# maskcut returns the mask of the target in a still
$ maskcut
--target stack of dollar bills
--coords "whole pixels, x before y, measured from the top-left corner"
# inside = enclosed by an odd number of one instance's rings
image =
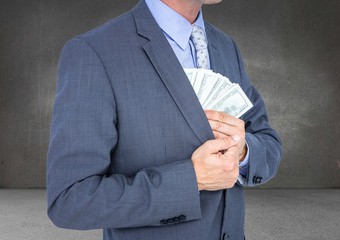
[[[242,89],[238,84],[233,83],[226,77],[218,73],[213,72],[212,70],[192,68],[183,68],[204,110],[210,109],[212,110],[221,111],[238,118],[240,117],[253,107],[253,105]]]

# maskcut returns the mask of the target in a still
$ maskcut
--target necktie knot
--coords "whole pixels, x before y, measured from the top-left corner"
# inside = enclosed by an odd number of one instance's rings
[[[194,25],[193,26],[191,37],[193,43],[195,47],[196,53],[197,67],[202,68],[208,69],[208,57],[207,42],[204,31],[203,30],[201,27]]]

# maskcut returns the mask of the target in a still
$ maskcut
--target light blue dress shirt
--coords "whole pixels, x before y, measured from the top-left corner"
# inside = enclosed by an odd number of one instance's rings
[[[148,6],[157,23],[163,31],[168,41],[176,55],[183,68],[197,68],[196,59],[196,53],[194,45],[190,38],[192,31],[193,26],[190,22],[178,13],[159,0],[145,0]],[[201,10],[194,24],[202,28],[205,33],[205,28],[203,18]],[[208,66],[210,69],[210,61]]]
[[[183,68],[197,68],[196,55],[194,44],[190,38],[192,30],[192,24],[186,19],[181,15],[169,7],[160,0],[146,0],[146,3],[150,11],[158,24],[163,31],[165,36],[173,50]],[[240,174],[244,176],[246,175],[248,168],[249,154],[249,150],[246,157],[240,164]],[[198,26],[202,28],[205,33],[205,27],[202,12],[201,10],[196,20],[193,24]],[[244,179],[240,175],[239,182],[243,183]],[[210,70],[210,61],[208,57],[208,67]]]

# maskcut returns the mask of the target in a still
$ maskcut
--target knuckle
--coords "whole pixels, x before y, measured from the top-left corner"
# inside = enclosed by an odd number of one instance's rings
[[[240,136],[244,136],[245,134],[245,130],[243,129],[237,129],[236,132],[237,130],[236,134]]]
[[[242,138],[242,133],[240,131],[236,131],[235,130],[234,135],[239,137]]]
[[[220,130],[222,127],[222,123],[218,121],[216,121],[215,124],[215,128],[216,130]]]
[[[245,124],[245,122],[241,119],[237,119],[237,121],[238,125],[239,125],[244,128]]]
[[[216,139],[221,138],[220,132],[219,134],[217,131],[213,131],[213,133]]]
[[[241,140],[244,140],[245,138],[245,132],[243,131],[239,131],[235,134],[241,138]]]
[[[245,130],[243,129],[241,129],[238,131],[241,136],[244,136],[245,134]]]
[[[223,122],[227,122],[229,118],[229,115],[228,115],[224,113],[220,113],[220,120]]]

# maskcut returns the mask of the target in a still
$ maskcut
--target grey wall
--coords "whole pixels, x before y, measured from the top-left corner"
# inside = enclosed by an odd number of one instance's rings
[[[204,14],[205,18],[232,36],[238,44],[242,52],[248,73],[254,84],[263,95],[270,117],[272,126],[278,130],[284,143],[284,152],[282,164],[278,176],[264,187],[297,188],[340,187],[340,123],[340,73],[340,34],[340,2],[336,0],[225,0],[218,5],[205,7]],[[54,99],[57,65],[60,51],[65,41],[114,17],[133,6],[136,1],[88,0],[2,0],[0,15],[0,47],[0,187],[11,187],[20,188],[45,186],[45,161],[48,144],[50,117]]]

